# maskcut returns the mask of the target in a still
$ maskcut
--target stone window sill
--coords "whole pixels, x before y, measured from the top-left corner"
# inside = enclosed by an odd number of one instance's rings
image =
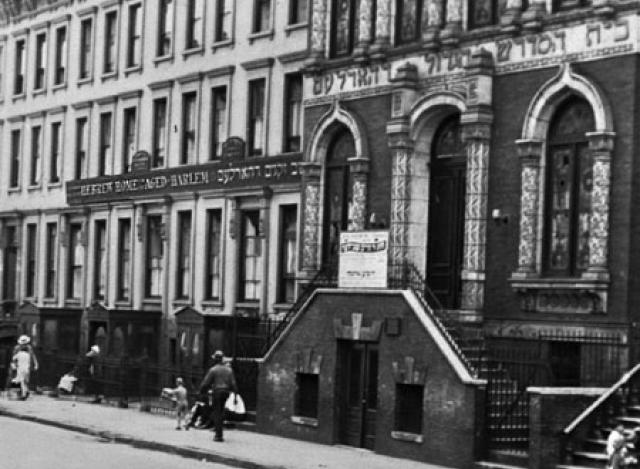
[[[407,432],[395,431],[391,431],[391,438],[402,441],[416,443],[420,444],[423,443],[423,435]]]
[[[44,298],[43,300],[43,304],[46,306],[54,306],[58,303],[56,298]]]
[[[292,423],[299,425],[317,428],[319,426],[319,422],[317,418],[313,418],[294,415],[290,417]]]
[[[131,308],[132,305],[131,300],[119,299],[114,302],[114,305],[116,309],[127,309]]]
[[[211,47],[212,51],[212,52],[216,52],[216,50],[221,48],[228,47],[233,47],[234,43],[233,39],[224,39],[226,40],[218,41],[214,42]]]
[[[42,189],[42,185],[39,183],[37,184],[30,185],[27,187],[27,191],[30,192],[38,191]]]
[[[248,37],[249,43],[251,44],[256,40],[267,38],[272,39],[274,34],[274,30],[272,29],[268,29],[270,30],[266,30],[252,33]]]
[[[206,307],[214,307],[221,308],[224,306],[224,302],[220,299],[205,299],[207,300],[202,300],[201,304],[203,308]]]
[[[308,26],[308,22],[300,22],[302,23],[291,24],[286,26],[285,28],[285,32],[286,36],[288,36],[293,32],[299,30],[306,29]]]
[[[509,280],[511,287],[519,296],[522,311],[532,313],[559,313],[582,314],[602,314],[607,312],[607,305],[609,281],[607,271],[595,275],[586,272],[581,277],[563,278],[537,277],[533,274],[526,274],[514,273]]]
[[[178,307],[191,306],[192,304],[191,300],[188,298],[181,298],[177,299],[172,300],[172,306],[174,307]]]
[[[65,299],[64,304],[67,307],[79,307],[81,303],[81,299],[69,298],[67,299]]]
[[[204,50],[205,49],[201,46],[197,47],[184,50],[182,54],[185,59],[192,55],[201,54],[202,54]]]
[[[61,188],[62,186],[62,182],[60,181],[56,181],[58,182],[51,182],[47,184],[47,187],[50,189]]]
[[[19,186],[16,186],[8,188],[8,192],[9,194],[14,193],[20,193],[21,191],[21,187]]]
[[[23,100],[27,97],[26,96],[25,92],[21,92],[23,93],[15,94],[12,97],[12,99],[14,102],[19,100]]]
[[[91,76],[87,76],[89,77],[79,78],[77,82],[78,86],[80,86],[90,84],[93,82],[93,77]]]
[[[142,65],[134,65],[124,69],[124,73],[126,77],[127,76],[136,73],[141,73],[142,71]]]
[[[52,89],[53,92],[64,89],[68,86],[67,85],[66,81],[65,81],[58,84],[53,85],[51,89]]]
[[[111,79],[115,79],[117,76],[117,71],[109,71],[111,72],[107,72],[103,73],[101,77],[102,81],[106,81]]]
[[[161,63],[164,62],[172,62],[174,57],[173,54],[168,54],[166,55],[157,57],[153,59],[154,64],[157,66]]]
[[[39,95],[44,95],[46,92],[46,88],[43,87],[38,89],[33,90],[32,95],[34,97],[38,96]]]

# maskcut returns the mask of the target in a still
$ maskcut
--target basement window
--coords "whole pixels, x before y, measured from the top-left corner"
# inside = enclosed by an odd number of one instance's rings
[[[423,406],[424,385],[414,384],[396,383],[396,399],[395,420],[394,431],[417,434],[422,434]]]
[[[296,373],[295,415],[314,419],[318,419],[318,401],[319,379],[319,375],[310,373]]]

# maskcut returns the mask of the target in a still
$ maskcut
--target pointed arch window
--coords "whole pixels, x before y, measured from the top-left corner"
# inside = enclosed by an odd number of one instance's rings
[[[586,133],[594,130],[594,119],[593,112],[588,102],[581,98],[573,97],[566,100],[558,109],[553,117],[549,128],[546,171],[543,259],[543,270],[546,275],[559,276],[577,276],[587,269],[589,261],[589,246],[591,203],[591,191],[593,184],[593,159],[589,150]]]

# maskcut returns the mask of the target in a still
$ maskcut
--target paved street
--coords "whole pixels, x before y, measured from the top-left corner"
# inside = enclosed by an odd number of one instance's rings
[[[195,460],[161,452],[136,448],[123,444],[114,443],[109,440],[60,429],[49,426],[4,417],[0,417],[0,453],[2,460],[0,467],[15,469],[50,469],[58,467],[68,469],[92,469],[133,468],[173,469],[177,467],[184,469],[226,469],[230,466]]]
[[[147,457],[160,457],[162,452],[173,453],[182,467],[225,467],[224,465],[253,469],[348,469],[364,467],[371,469],[387,469],[391,467],[401,467],[405,469],[448,469],[444,467],[403,459],[392,458],[369,451],[348,447],[324,445],[236,429],[225,432],[225,443],[213,443],[211,432],[199,430],[175,432],[173,419],[166,416],[145,413],[135,409],[120,409],[108,406],[50,398],[36,395],[24,402],[0,397],[0,468],[57,468],[72,469],[76,467],[84,469],[88,467],[85,463],[95,454],[92,448],[113,447],[120,455],[137,454]],[[36,450],[42,440],[42,448],[49,448],[47,435],[28,437],[18,447],[14,440],[20,432],[18,425],[35,425],[49,431],[48,426],[59,427],[78,431],[69,434],[79,438],[78,442],[96,442],[88,445],[88,456],[83,459],[82,453],[64,445],[52,444],[45,462],[57,461],[54,465],[38,465],[42,460],[20,466],[5,463],[9,449],[22,448],[26,451],[32,441]],[[98,443],[99,438],[105,436],[110,439],[144,448],[152,448],[157,451],[142,450],[115,443]],[[63,462],[67,452],[83,464],[76,466],[57,464],[58,459]],[[145,467],[131,462],[119,466],[109,459],[109,468],[119,467],[123,469]],[[198,462],[203,458],[224,466],[212,466]],[[182,459],[174,454],[182,454],[192,459]],[[26,423],[25,419],[46,424]],[[165,466],[153,465],[154,469]],[[14,417],[7,420],[4,416]],[[92,464],[91,469],[98,468]]]

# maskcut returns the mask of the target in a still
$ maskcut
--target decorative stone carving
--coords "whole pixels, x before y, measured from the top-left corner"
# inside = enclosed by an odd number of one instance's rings
[[[543,144],[539,141],[520,140],[516,142],[521,163],[521,192],[520,215],[520,233],[518,255],[518,273],[522,275],[532,274],[536,272],[538,237],[539,199],[541,179],[540,174],[540,167]]]
[[[615,133],[610,132],[595,132],[586,134],[589,139],[589,148],[593,157],[593,186],[591,196],[591,209],[589,243],[589,266],[585,276],[590,277],[597,276],[608,280],[608,256],[610,193],[611,175],[611,154],[613,150]]]
[[[312,69],[318,65],[325,57],[327,20],[328,9],[327,4],[328,0],[313,0],[312,7],[311,43],[311,51],[307,66]]]
[[[318,182],[308,182],[305,186],[304,198],[305,202],[304,207],[303,240],[302,268],[308,270],[315,270],[318,266],[319,234],[318,232],[320,224],[320,188]]]
[[[606,292],[602,291],[582,289],[573,289],[557,288],[543,289],[525,288],[517,291],[520,301],[520,307],[523,312],[534,313],[561,313],[582,314],[603,313],[606,309]]]

